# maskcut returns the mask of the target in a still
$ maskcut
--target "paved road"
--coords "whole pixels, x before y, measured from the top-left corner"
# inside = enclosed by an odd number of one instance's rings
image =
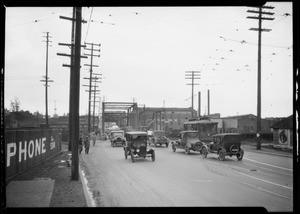
[[[264,207],[269,211],[293,211],[293,178],[292,159],[288,158],[250,152],[246,152],[243,160],[239,161],[234,157],[226,157],[226,161],[220,162],[213,153],[204,159],[199,153],[193,152],[189,155],[185,155],[183,150],[178,149],[175,153],[171,151],[171,148],[159,147],[156,148],[156,159],[154,163],[150,158],[143,159],[137,159],[133,164],[130,159],[125,160],[123,149],[122,147],[111,147],[109,141],[102,141],[98,140],[96,146],[90,148],[90,155],[82,154],[81,157],[88,169],[87,175],[88,185],[93,194],[96,206],[115,207],[139,207],[143,206],[148,207],[200,206],[207,206],[211,207],[220,206],[260,206]]]

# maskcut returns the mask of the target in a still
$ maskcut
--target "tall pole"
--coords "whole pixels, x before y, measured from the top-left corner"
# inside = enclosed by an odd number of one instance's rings
[[[90,77],[89,92],[89,96],[88,111],[88,133],[92,132],[90,131],[90,127],[91,121],[90,123],[91,118],[90,120],[91,114],[90,110],[91,108],[91,91],[92,83],[91,85],[92,81],[92,70],[93,60],[93,56],[91,56],[90,69]],[[91,55],[93,55],[93,42],[91,45]]]
[[[46,37],[47,41],[46,39],[46,77],[45,81],[46,80],[45,94],[45,98],[46,114],[46,127],[47,129],[49,124],[48,123],[48,54],[49,38],[49,32],[46,32],[47,36]]]
[[[201,115],[201,93],[199,90],[198,95],[198,116],[200,119]]]
[[[71,179],[74,180],[79,180],[79,155],[78,151],[79,129],[79,108],[80,86],[80,64],[81,52],[80,54],[81,48],[81,30],[82,8],[80,7],[76,7],[76,14],[75,37],[75,47],[74,54],[75,52],[74,65],[74,76],[72,84],[73,89],[72,102],[73,113],[72,117],[73,121],[72,128],[73,129],[72,134],[72,160]]]
[[[210,113],[210,90],[207,91],[208,101],[208,114],[207,114],[209,117]]]
[[[88,43],[84,43],[87,45],[91,45],[91,47],[90,49],[86,48],[85,50],[90,50],[91,52],[91,54],[85,54],[83,55],[87,55],[91,57],[90,65],[85,64],[86,66],[90,66],[90,76],[89,81],[90,79],[89,86],[89,92],[88,109],[88,133],[92,132],[91,131],[91,101],[92,83],[92,79],[93,79],[92,75],[93,67],[98,67],[97,65],[93,65],[93,56],[97,56],[100,57],[100,54],[98,55],[93,55],[94,51],[98,51],[100,52],[100,49],[94,49],[95,44],[96,45],[100,47],[101,44]]]
[[[198,85],[200,84],[195,84],[194,81],[196,79],[200,79],[200,71],[186,71],[186,75],[185,73],[186,78],[184,79],[191,79],[192,81],[192,83],[191,84],[187,84],[187,85],[191,85],[192,87],[192,95],[191,99],[192,97],[191,113],[192,118],[194,118],[194,85]]]
[[[74,54],[75,48],[75,15],[76,17],[75,11],[75,7],[73,7],[73,16],[71,34],[71,48],[70,67],[70,77],[69,96],[69,139],[68,150],[71,151],[72,151],[72,144],[71,140],[72,136],[72,131],[71,124],[73,124],[72,116],[73,114],[73,109],[71,103],[71,97],[73,93],[73,88],[71,84],[73,82],[72,77],[74,77],[75,76],[71,74],[74,73],[74,64],[75,52]]]
[[[249,16],[246,18],[254,19],[258,19],[258,28],[250,28],[250,30],[258,31],[258,65],[257,70],[258,68],[257,81],[257,150],[260,150],[261,148],[260,136],[261,132],[261,34],[263,31],[268,32],[272,31],[270,30],[272,29],[262,29],[262,20],[274,20],[274,18],[264,17],[262,17],[262,14],[267,15],[274,15],[274,13],[261,11],[263,10],[261,9],[274,9],[274,7],[268,6],[260,6],[259,8],[258,6],[258,11],[249,10],[246,12],[254,13],[258,13],[258,17]]]
[[[48,76],[48,51],[49,43],[52,41],[49,41],[49,38],[52,36],[49,36],[49,32],[46,32],[46,36],[43,37],[46,37],[46,42],[45,40],[46,44],[46,75],[44,76],[45,78],[44,80],[40,80],[40,81],[45,82],[45,112],[46,126],[47,130],[49,128],[48,117],[48,89],[49,85],[48,84],[49,82],[53,82],[53,80],[50,80]]]
[[[63,43],[58,43],[58,44],[63,46],[67,46],[71,48],[71,54],[57,53],[57,55],[70,57],[70,65],[66,64],[63,64],[63,67],[69,67],[70,69],[70,82],[69,91],[70,89],[69,96],[69,139],[68,150],[71,151],[72,149],[72,141],[73,131],[74,131],[72,127],[73,127],[74,120],[73,122],[74,109],[73,105],[74,89],[74,83],[75,63],[75,38],[76,14],[76,7],[73,7],[73,14],[72,18],[68,17],[60,16],[61,19],[66,19],[64,20],[72,21],[71,40],[71,44]],[[88,58],[85,56],[80,56],[80,58]],[[82,23],[86,23],[86,21],[82,20],[81,21]],[[84,45],[80,45],[80,47],[85,47]]]
[[[257,140],[257,149],[260,150],[261,148],[261,144],[260,140],[259,135],[261,132],[261,30],[259,30],[258,33],[258,65],[257,84],[257,135],[258,133]],[[260,6],[259,11],[259,29],[261,29],[262,21],[262,9]]]

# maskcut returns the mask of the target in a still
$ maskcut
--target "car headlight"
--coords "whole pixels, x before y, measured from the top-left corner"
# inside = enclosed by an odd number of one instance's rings
[[[141,150],[138,149],[135,151],[139,152]]]

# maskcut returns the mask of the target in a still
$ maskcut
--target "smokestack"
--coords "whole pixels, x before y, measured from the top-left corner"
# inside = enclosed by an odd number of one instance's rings
[[[198,117],[201,117],[201,92],[198,92]]]
[[[207,93],[208,99],[208,114],[206,115],[210,115],[210,90],[208,90],[208,95]]]

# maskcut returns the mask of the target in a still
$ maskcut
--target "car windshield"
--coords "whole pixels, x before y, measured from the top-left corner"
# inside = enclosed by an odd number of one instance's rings
[[[147,136],[133,135],[132,136],[132,140],[133,146],[137,147],[138,146],[146,146],[148,137]]]
[[[123,132],[114,132],[110,135],[112,135],[112,137],[123,137]]]
[[[216,134],[216,125],[214,124],[203,124],[199,127],[200,129],[199,128],[200,132],[200,137],[204,137],[211,136],[215,134]]]
[[[158,137],[165,136],[165,132],[161,131],[155,131],[154,134],[154,136]]]
[[[189,132],[185,133],[184,137],[187,138],[198,138],[199,136],[200,135],[196,132]]]
[[[143,140],[141,141],[146,140],[147,140],[147,136],[145,135],[132,135],[132,140],[134,140],[135,141],[136,140],[138,141]]]

